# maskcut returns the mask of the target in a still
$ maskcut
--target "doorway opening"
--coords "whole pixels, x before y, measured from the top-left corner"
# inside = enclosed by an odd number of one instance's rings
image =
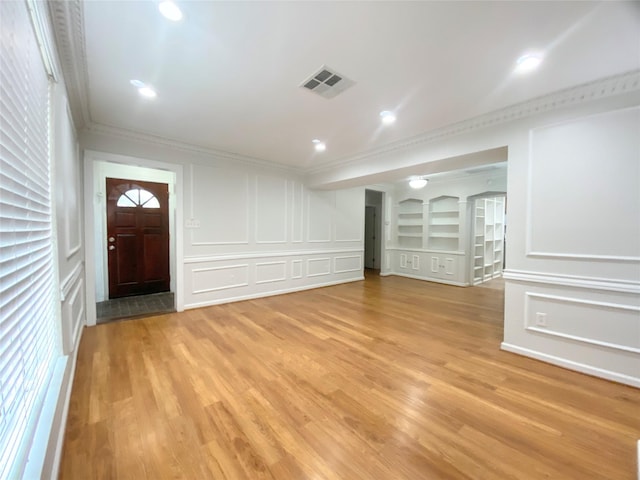
[[[182,236],[177,226],[181,216],[179,205],[181,174],[181,167],[143,159],[90,151],[85,151],[86,240],[87,276],[87,326],[118,319],[144,316],[182,310],[182,298],[180,287],[182,280],[180,269]],[[138,249],[132,246],[142,242],[145,254],[139,253],[131,260],[115,257],[115,252],[121,253],[121,247]],[[116,260],[116,291],[113,287],[114,279],[109,276]],[[113,225],[109,226],[109,217],[117,219],[116,226],[122,230],[113,231]],[[121,181],[117,187],[107,185],[107,178]],[[108,213],[108,202],[115,211]],[[164,202],[168,203],[165,216]],[[151,258],[144,262],[144,256]],[[158,184],[161,190],[155,189]],[[163,261],[157,261],[160,256]]]
[[[382,245],[383,231],[383,192],[367,189],[365,192],[365,206],[364,251],[364,268],[372,273],[379,273],[381,268]]]

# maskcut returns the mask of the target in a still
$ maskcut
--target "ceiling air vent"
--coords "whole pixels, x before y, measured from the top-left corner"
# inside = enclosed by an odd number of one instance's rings
[[[326,66],[322,66],[319,70],[302,82],[300,86],[325,98],[330,99],[341,93],[355,84],[355,82],[336,72],[332,69]]]

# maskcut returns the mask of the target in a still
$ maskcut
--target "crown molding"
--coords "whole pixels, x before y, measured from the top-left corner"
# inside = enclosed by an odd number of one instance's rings
[[[249,166],[283,171],[297,175],[302,175],[305,171],[301,168],[252,157],[207,147],[203,147],[160,136],[112,126],[95,122],[91,122],[83,128],[82,132],[99,134],[119,139],[132,140],[156,146],[160,145],[166,147],[179,151],[188,152],[231,161],[235,164],[240,163]]]
[[[621,94],[640,90],[640,70],[634,70],[561,90],[500,109],[439,128],[351,156],[341,158],[311,169],[306,170],[307,175],[312,175],[327,172],[335,169],[359,164],[374,157],[408,149],[418,145],[447,139],[459,135],[510,122],[532,116]]]
[[[77,129],[80,130],[91,123],[91,118],[89,106],[89,83],[85,47],[84,18],[81,0],[68,0],[66,1],[47,1],[59,58],[67,90],[69,103],[73,118]]]
[[[89,104],[89,81],[85,47],[84,14],[81,0],[56,0],[48,2],[59,58],[67,89],[71,111],[78,131],[82,130],[168,146],[174,149],[218,157],[253,165],[290,171],[299,174],[313,175],[365,162],[375,157],[412,148],[421,144],[444,140],[455,136],[514,121],[520,119],[621,94],[640,90],[640,70],[631,71],[568,88],[455,123],[354,155],[347,156],[312,168],[291,166],[267,160],[254,158],[139,132],[131,131],[97,123],[92,120]]]

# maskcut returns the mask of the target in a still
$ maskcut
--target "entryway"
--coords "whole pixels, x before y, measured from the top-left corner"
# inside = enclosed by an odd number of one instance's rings
[[[130,296],[166,292],[170,288],[169,259],[169,226],[168,203],[168,185],[154,182],[112,178],[106,178],[107,204],[107,235],[109,294],[109,299]]]

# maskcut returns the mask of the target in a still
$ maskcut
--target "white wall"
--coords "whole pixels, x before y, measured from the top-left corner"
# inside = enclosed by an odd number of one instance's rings
[[[580,371],[640,387],[640,173],[640,118],[637,113],[640,102],[640,72],[631,73],[566,90],[456,125],[411,144],[355,161],[341,168],[318,169],[309,176],[310,184],[329,188],[336,185],[366,183],[392,169],[429,168],[446,169],[447,159],[506,146],[508,150],[508,235],[504,341],[501,348]],[[537,312],[545,314],[546,326],[536,325]],[[450,163],[452,169],[459,169],[459,160]]]
[[[183,297],[179,307],[190,308],[270,295],[361,279],[363,268],[364,188],[323,191],[310,191],[294,171],[191,151],[166,146],[162,148],[141,138],[122,138],[107,132],[87,132],[80,138],[84,148],[89,150],[85,153],[86,170],[95,171],[94,164],[98,161],[151,167],[155,164],[174,165],[182,171],[176,178],[176,218],[185,219],[177,221],[177,236],[183,239],[176,244],[177,267],[184,280],[176,283],[176,295]],[[95,207],[86,218],[101,214],[95,200],[99,183],[92,177],[87,179],[87,204]],[[88,258],[96,253],[88,252]]]

